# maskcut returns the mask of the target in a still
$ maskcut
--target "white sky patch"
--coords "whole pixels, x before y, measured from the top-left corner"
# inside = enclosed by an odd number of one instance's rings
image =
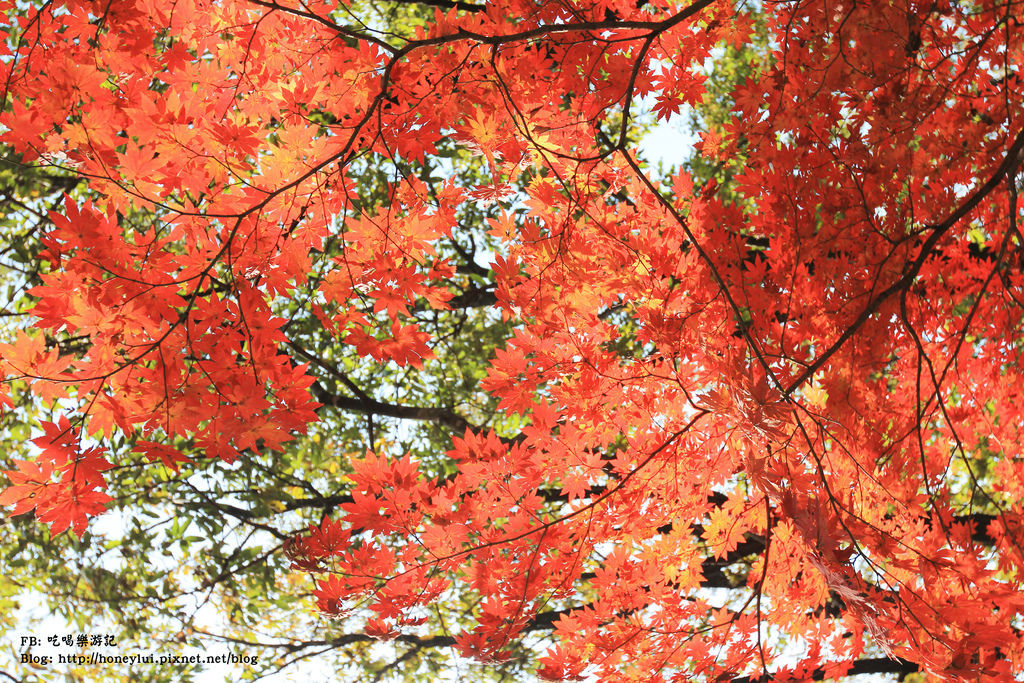
[[[697,132],[690,125],[690,115],[691,109],[688,105],[683,108],[681,112],[672,116],[668,120],[659,121],[647,135],[640,141],[639,146],[643,158],[654,167],[660,164],[670,167],[675,167],[691,156],[699,139]]]

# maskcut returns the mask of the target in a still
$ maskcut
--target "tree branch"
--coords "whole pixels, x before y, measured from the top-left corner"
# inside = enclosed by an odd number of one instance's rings
[[[469,3],[458,0],[393,0],[403,4],[419,4],[436,7],[452,9],[456,9],[469,12],[482,12],[486,10],[486,5]]]
[[[894,673],[902,676],[919,671],[917,664],[908,660],[900,659],[876,658],[868,658],[854,661],[846,676],[876,673]],[[731,679],[731,683],[768,683],[774,679],[774,675],[770,673],[755,677],[745,676]],[[823,669],[819,668],[812,671],[808,680],[820,681],[826,679],[826,673]]]
[[[367,396],[356,398],[329,393],[318,383],[314,383],[311,388],[314,398],[322,404],[348,411],[405,419],[434,422],[462,431],[475,427],[469,421],[447,408],[413,406],[385,403]]]

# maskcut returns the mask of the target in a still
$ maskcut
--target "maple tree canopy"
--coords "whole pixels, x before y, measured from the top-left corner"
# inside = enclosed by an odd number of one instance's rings
[[[11,567],[50,567],[58,599],[104,601],[124,624],[179,622],[179,641],[208,636],[279,654],[275,667],[325,651],[380,677],[435,675],[456,652],[475,678],[713,681],[817,680],[873,672],[955,681],[1005,681],[1024,673],[1024,459],[1024,243],[1018,199],[1024,155],[1024,5],[1008,0],[560,1],[72,0],[39,4],[0,2],[7,19],[0,55],[0,144],[6,146],[4,342],[0,349],[8,486],[0,495],[21,540],[4,541]],[[696,150],[665,150],[669,163],[655,166],[639,150],[654,122],[688,120],[701,129]],[[228,614],[219,635],[203,630],[175,599],[203,594]],[[196,565],[186,578],[136,562],[161,543],[174,562]],[[271,620],[308,624],[303,636],[260,637]],[[59,557],[77,557],[77,568],[53,567]]]

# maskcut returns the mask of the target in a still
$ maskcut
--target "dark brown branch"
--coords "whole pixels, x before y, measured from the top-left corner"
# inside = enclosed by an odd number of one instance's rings
[[[225,641],[239,644],[255,648],[282,649],[288,652],[295,652],[306,648],[326,646],[341,647],[352,644],[374,642],[379,642],[380,638],[361,633],[346,634],[330,639],[308,640],[276,643],[251,640],[213,633],[195,628],[195,632]],[[404,634],[394,637],[394,641],[411,644],[419,648],[438,647],[443,647],[455,645],[455,637],[441,635],[425,637]]]
[[[489,288],[472,287],[451,299],[446,303],[453,309],[460,309],[484,307],[489,307],[497,304],[497,298],[493,290]]]
[[[395,48],[379,38],[370,34],[356,31],[340,25],[323,16],[311,11],[303,10],[285,6],[273,1],[263,0],[248,0],[253,4],[266,8],[272,11],[279,11],[304,18],[320,24],[347,38],[355,40],[363,40],[376,45],[389,52],[393,52]]]
[[[369,397],[354,397],[342,396],[328,392],[318,383],[313,383],[312,392],[315,399],[322,404],[354,412],[404,419],[435,422],[452,428],[461,432],[474,426],[464,418],[447,408],[413,406],[385,403]]]
[[[893,673],[903,676],[919,671],[918,665],[908,660],[900,659],[876,658],[867,658],[855,661],[847,674],[848,676],[877,673]],[[745,676],[731,679],[731,683],[768,683],[774,679],[773,674],[767,674],[755,677]],[[808,680],[818,681],[826,679],[826,672],[819,668],[812,671]]]
[[[486,10],[486,5],[480,4],[475,4],[458,0],[392,0],[404,4],[417,4],[450,9],[456,9],[469,12],[481,12]]]

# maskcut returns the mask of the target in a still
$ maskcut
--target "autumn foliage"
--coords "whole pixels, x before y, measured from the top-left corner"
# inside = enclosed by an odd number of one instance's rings
[[[1017,195],[1024,155],[1024,6],[1008,0],[760,3],[609,0],[434,2],[404,36],[353,20],[346,3],[248,0],[69,0],[24,11],[9,1],[0,140],[29,163],[73,170],[88,186],[51,214],[38,258],[47,268],[31,291],[33,321],[0,349],[6,409],[27,390],[62,415],[42,424],[36,460],[18,462],[0,502],[79,537],[110,500],[104,473],[128,453],[101,445],[122,434],[135,452],[168,469],[287,448],[331,403],[314,378],[332,369],[282,311],[306,316],[338,352],[431,375],[439,341],[419,316],[466,306],[469,264],[443,245],[458,241],[470,206],[485,212],[482,229],[499,244],[486,271],[497,312],[512,328],[477,388],[498,401],[502,427],[444,407],[393,408],[393,418],[434,419],[451,430],[450,449],[429,461],[380,446],[350,458],[339,508],[286,544],[295,567],[313,574],[317,607],[368,635],[457,648],[464,655],[499,663],[530,633],[551,632],[536,672],[553,680],[804,680],[864,672],[926,672],[940,680],[1005,681],[1024,671],[1024,467],[1020,455],[1024,417],[1024,243]],[[725,110],[707,125],[691,163],[662,174],[643,161],[633,131],[647,111],[665,121],[713,99]],[[467,599],[475,626],[448,634],[428,607]],[[747,45],[749,74],[711,92],[715,64]],[[406,174],[400,168],[430,164],[444,146],[463,151],[444,173]],[[334,407],[367,410],[382,403],[350,386]],[[361,178],[380,168],[386,203],[369,205]],[[462,182],[460,159],[484,169],[477,183]]]

